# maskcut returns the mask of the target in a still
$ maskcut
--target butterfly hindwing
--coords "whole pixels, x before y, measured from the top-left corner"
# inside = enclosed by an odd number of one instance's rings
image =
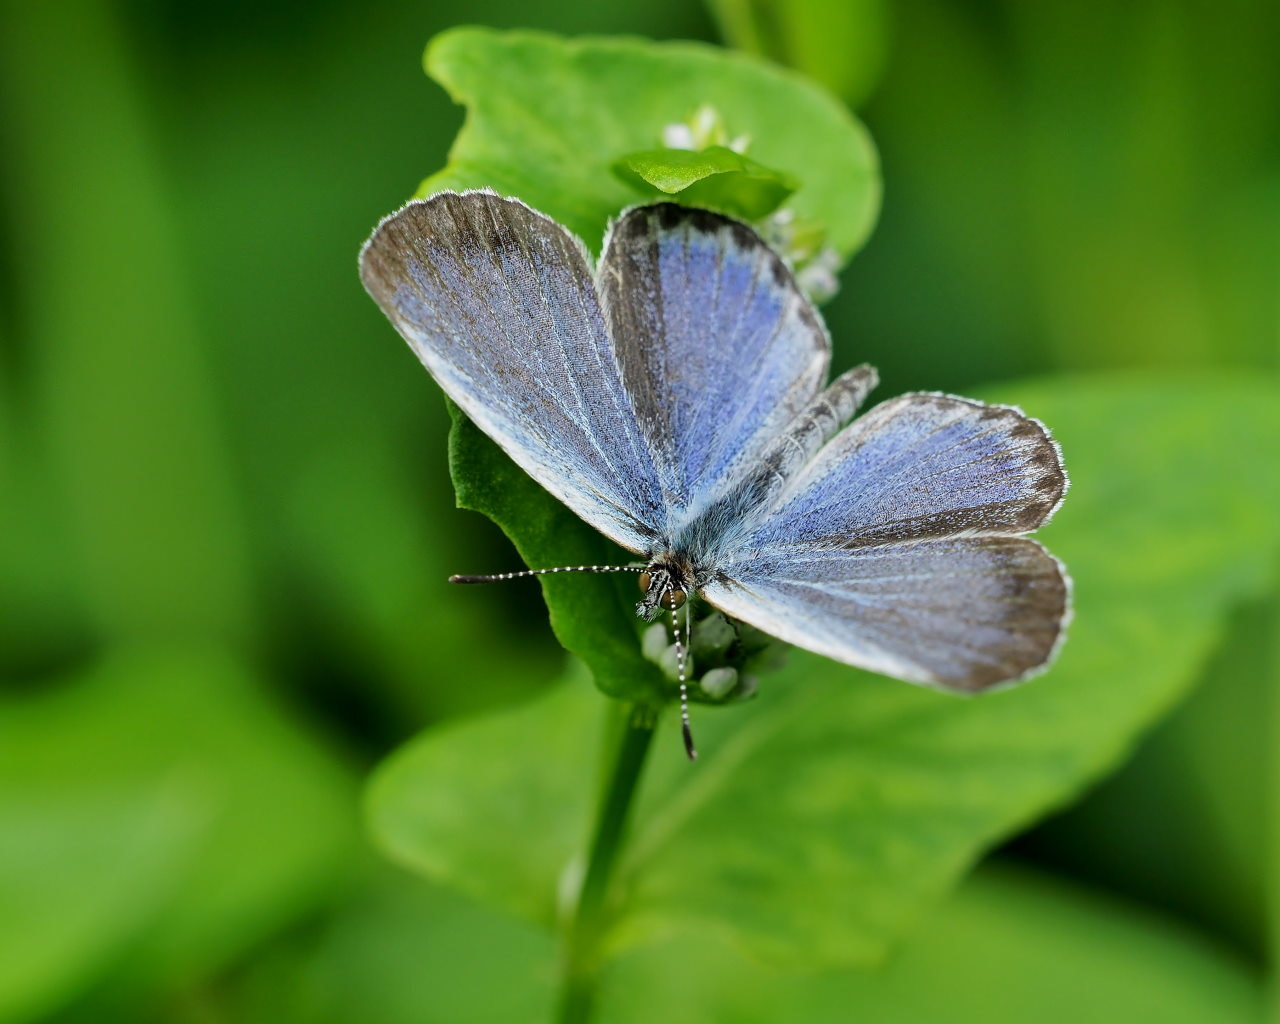
[[[621,379],[586,253],[577,239],[557,224],[520,203],[485,192],[445,193],[409,204],[382,222],[361,253],[361,276],[366,288],[448,395],[532,477],[595,528],[632,551],[643,552],[665,528],[665,509],[647,439],[642,435]]]
[[[779,638],[843,662],[910,681],[969,693],[1024,676],[1046,664],[1057,646],[1066,612],[1069,586],[1058,564],[1038,543],[1023,537],[985,536],[893,543],[858,550],[832,549],[791,550],[763,556],[756,565],[740,570],[738,578],[708,584],[704,595],[720,609]]]

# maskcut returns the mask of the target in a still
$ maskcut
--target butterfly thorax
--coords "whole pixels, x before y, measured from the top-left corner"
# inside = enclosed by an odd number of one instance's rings
[[[697,575],[689,559],[676,552],[667,551],[651,558],[647,567],[639,576],[639,585],[644,596],[636,607],[637,615],[652,622],[661,611],[677,609],[684,604],[690,592],[695,588]]]

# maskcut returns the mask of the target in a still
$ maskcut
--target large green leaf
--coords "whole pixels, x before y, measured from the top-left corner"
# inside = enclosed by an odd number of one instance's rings
[[[354,846],[350,777],[326,750],[262,696],[258,681],[231,660],[217,654],[174,652],[121,655],[47,690],[8,695],[0,703],[0,1021],[26,1020],[75,997],[91,982],[127,989],[137,983],[174,983],[218,964],[312,904],[338,876]]]
[[[534,567],[629,564],[635,556],[609,541],[566,510],[564,506],[534,482],[450,402],[454,422],[450,437],[450,466],[459,506],[481,512],[499,525],[513,541],[527,565]],[[653,703],[669,688],[654,664],[643,658],[638,641],[640,621],[634,611],[639,595],[634,574],[550,574],[539,578],[551,614],[551,624],[564,648],[582,657],[594,674],[598,686],[614,696]]]
[[[982,869],[939,907],[883,971],[784,974],[765,969],[712,936],[684,931],[659,944],[626,954],[605,975],[598,1016],[602,1024],[635,1024],[652,1021],[732,1021],[736,1024],[802,1024],[865,1020],[883,1024],[981,1021],[985,1024],[1075,1024],[1083,1019],[1108,1024],[1156,1021],[1166,1024],[1259,1024],[1263,1015],[1263,986],[1256,973],[1193,933],[1118,900],[1029,871],[1001,867]],[[554,995],[555,945],[548,935],[435,887],[389,873],[356,890],[316,935],[258,958],[228,991],[225,1019],[250,1024],[505,1024],[548,1020]]]
[[[1273,389],[1232,379],[1153,383],[1124,377],[1008,388],[999,399],[1019,399],[1060,437],[1076,485],[1044,538],[1076,576],[1076,617],[1060,661],[1048,675],[1028,685],[971,701],[953,698],[796,653],[785,671],[766,679],[757,700],[724,712],[703,711],[695,721],[704,758],[693,769],[679,757],[677,736],[664,734],[645,784],[620,878],[627,900],[615,939],[634,941],[700,920],[763,957],[831,964],[871,962],[988,847],[1069,798],[1119,760],[1142,730],[1184,693],[1217,640],[1229,606],[1263,589],[1275,564],[1280,467],[1251,453],[1276,449],[1280,409]],[[390,761],[375,779],[370,807],[379,840],[404,861],[545,922],[562,871],[583,842],[582,814],[591,806],[590,761],[592,694],[582,685],[503,715],[422,737]],[[539,822],[536,865],[523,848],[479,859],[460,833],[501,819],[520,835],[527,822]]]
[[[502,917],[462,896],[385,867],[353,889],[312,932],[263,952],[221,993],[228,1004],[220,1019],[242,1024],[484,1024],[546,1024],[554,998],[556,947],[552,937],[524,922]]]
[[[622,956],[605,978],[601,999],[603,1024],[635,1024],[654,1019],[735,1021],[739,1024],[766,1024],[864,1020],[884,1024],[918,1024],[929,1021],[999,1024],[1075,1024],[1083,1019],[1108,1024],[1159,1021],[1163,1024],[1260,1023],[1264,1018],[1265,992],[1262,980],[1252,969],[1181,926],[1095,892],[1025,870],[985,866],[933,912],[881,970],[786,974],[769,971],[712,937],[677,931],[657,945]]]
[[[1277,624],[1280,596],[1273,591],[1269,599],[1238,608],[1191,697],[1153,731],[1133,760],[1072,809],[1051,819],[1023,841],[1023,846],[1037,861],[1169,910],[1216,932],[1261,961],[1267,956],[1273,917],[1267,896],[1276,864],[1272,842],[1275,774],[1270,770],[1277,721],[1272,713],[1280,670]]]
[[[0,1022],[35,1020],[99,980],[99,975],[144,937],[170,897],[186,863],[195,855],[194,843],[200,822],[162,780],[128,786],[110,783],[68,792],[59,787],[33,785],[28,793],[12,782],[0,785],[0,1005]]]
[[[494,715],[442,725],[399,750],[381,765],[368,788],[367,803],[372,828],[384,850],[407,867],[551,928],[557,920],[561,877],[584,866],[575,862],[587,839],[595,790],[593,783],[602,737],[602,703],[580,671],[569,680],[527,704]]]
[[[683,121],[705,104],[715,108],[732,134],[749,136],[752,159],[795,178],[799,186],[787,204],[798,216],[825,226],[829,243],[845,258],[858,249],[871,230],[879,205],[880,186],[876,154],[864,129],[841,104],[804,79],[760,60],[698,44],[598,38],[566,40],[543,34],[466,28],[440,34],[429,46],[425,60],[427,72],[468,108],[468,118],[451,151],[448,166],[422,183],[419,195],[441,190],[491,187],[503,194],[516,196],[562,223],[598,252],[607,220],[636,201],[636,193],[611,172],[615,161],[662,144],[663,127]]]

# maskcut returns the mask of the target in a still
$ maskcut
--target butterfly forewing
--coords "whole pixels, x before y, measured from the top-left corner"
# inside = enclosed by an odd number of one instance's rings
[[[881,403],[846,427],[789,484],[746,547],[815,543],[854,547],[889,541],[972,533],[1022,534],[1042,526],[1059,504],[1067,485],[1058,450],[1042,425],[1016,409],[942,395],[912,393]]]
[[[818,393],[828,373],[830,346],[824,326],[778,256],[750,228],[721,215],[669,203],[628,210],[611,229],[599,269],[600,290],[624,377],[671,509],[675,532],[752,465]]]
[[[665,511],[647,437],[643,436],[626,392],[598,300],[590,264],[580,243],[559,225],[519,203],[487,192],[443,193],[425,201],[414,201],[381,223],[361,254],[361,275],[366,288],[452,400],[538,482],[594,527],[632,551],[644,552],[665,529]]]

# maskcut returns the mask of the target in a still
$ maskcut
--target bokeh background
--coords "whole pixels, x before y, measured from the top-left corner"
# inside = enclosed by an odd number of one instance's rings
[[[455,508],[446,465],[447,418],[437,391],[358,286],[354,255],[370,227],[442,163],[463,115],[419,69],[423,45],[456,23],[733,42],[810,71],[859,111],[881,151],[886,187],[881,223],[826,311],[841,366],[865,359],[881,367],[885,395],[917,387],[963,392],[1004,379],[1105,369],[1205,371],[1223,367],[1274,378],[1280,351],[1280,10],[1273,3],[925,2],[910,5],[653,1],[636,5],[507,2],[74,0],[49,5],[0,0],[0,1021],[280,1022],[521,1020],[518,994],[486,983],[491,934],[460,900],[387,866],[363,836],[358,789],[376,761],[423,728],[537,691],[563,664],[532,590],[448,591],[449,572],[509,569],[516,557],[495,527]],[[1276,603],[1241,606],[1200,686],[1109,781],[999,853],[1129,905],[1203,944],[1262,991],[1273,951],[1267,892],[1275,874]]]

